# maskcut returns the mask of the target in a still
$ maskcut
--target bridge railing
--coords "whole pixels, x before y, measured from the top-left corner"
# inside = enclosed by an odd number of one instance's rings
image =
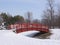
[[[26,24],[28,23],[24,23],[22,24],[18,24],[10,25],[10,28],[13,29],[15,28],[18,32],[20,32],[32,30],[43,31],[44,31],[48,32],[48,28],[49,30],[48,26],[47,26],[40,24],[28,24],[30,23]]]

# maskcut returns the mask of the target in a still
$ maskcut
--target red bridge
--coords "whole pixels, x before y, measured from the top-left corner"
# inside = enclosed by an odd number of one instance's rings
[[[33,23],[34,24],[27,23],[24,23],[20,24],[16,24],[8,26],[12,29],[12,28],[16,28],[16,32],[18,33],[26,31],[34,30],[44,32],[49,32],[49,30],[48,26],[46,26],[41,24]]]

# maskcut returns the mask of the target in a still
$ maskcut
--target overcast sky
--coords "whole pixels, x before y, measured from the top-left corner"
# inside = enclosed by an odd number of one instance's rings
[[[33,18],[36,19],[40,19],[43,13],[43,10],[45,10],[47,6],[47,1],[45,0],[0,0],[0,13],[3,12],[7,12],[13,15],[13,16],[19,14],[23,16],[25,16],[26,12],[30,11],[31,12],[33,13]],[[56,0],[57,3],[60,3],[60,0]]]

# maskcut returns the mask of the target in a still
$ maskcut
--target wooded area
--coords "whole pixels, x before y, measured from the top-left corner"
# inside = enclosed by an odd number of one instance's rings
[[[5,13],[1,13],[0,16],[0,24],[3,22],[5,22],[5,25],[13,24],[18,23],[26,23],[24,22],[29,23],[40,23],[46,25],[48,25],[50,29],[51,28],[60,28],[60,6],[58,4],[56,7],[55,2],[54,0],[47,0],[47,7],[43,12],[42,19],[40,20],[36,19],[32,20],[33,17],[31,12],[27,12],[27,16],[25,18],[22,16],[19,15],[21,14],[14,16],[13,16],[9,14]],[[56,9],[55,10],[55,8],[56,8]]]
[[[44,10],[43,15],[41,22],[44,24],[49,26],[49,28],[60,28],[60,6],[56,4],[55,5],[55,0],[47,0],[47,4],[48,6],[46,10]],[[56,5],[57,5],[57,6],[56,7]]]

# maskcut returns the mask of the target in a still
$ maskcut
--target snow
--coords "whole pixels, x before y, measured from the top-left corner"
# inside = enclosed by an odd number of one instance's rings
[[[51,37],[51,39],[38,39],[25,36],[28,35],[34,35],[32,34],[39,32],[37,31],[30,31],[24,32],[17,34],[13,32],[10,30],[0,30],[0,45],[60,45],[60,40],[56,40],[55,41],[54,37],[58,37],[56,39],[59,37],[60,37],[60,34],[58,33],[60,30],[60,29],[51,29],[51,30],[53,34]]]
[[[39,33],[39,31],[28,31],[20,33],[20,35],[23,35],[31,37],[35,35],[37,33]]]
[[[50,39],[60,40],[60,29],[50,29],[52,34],[50,37]]]

